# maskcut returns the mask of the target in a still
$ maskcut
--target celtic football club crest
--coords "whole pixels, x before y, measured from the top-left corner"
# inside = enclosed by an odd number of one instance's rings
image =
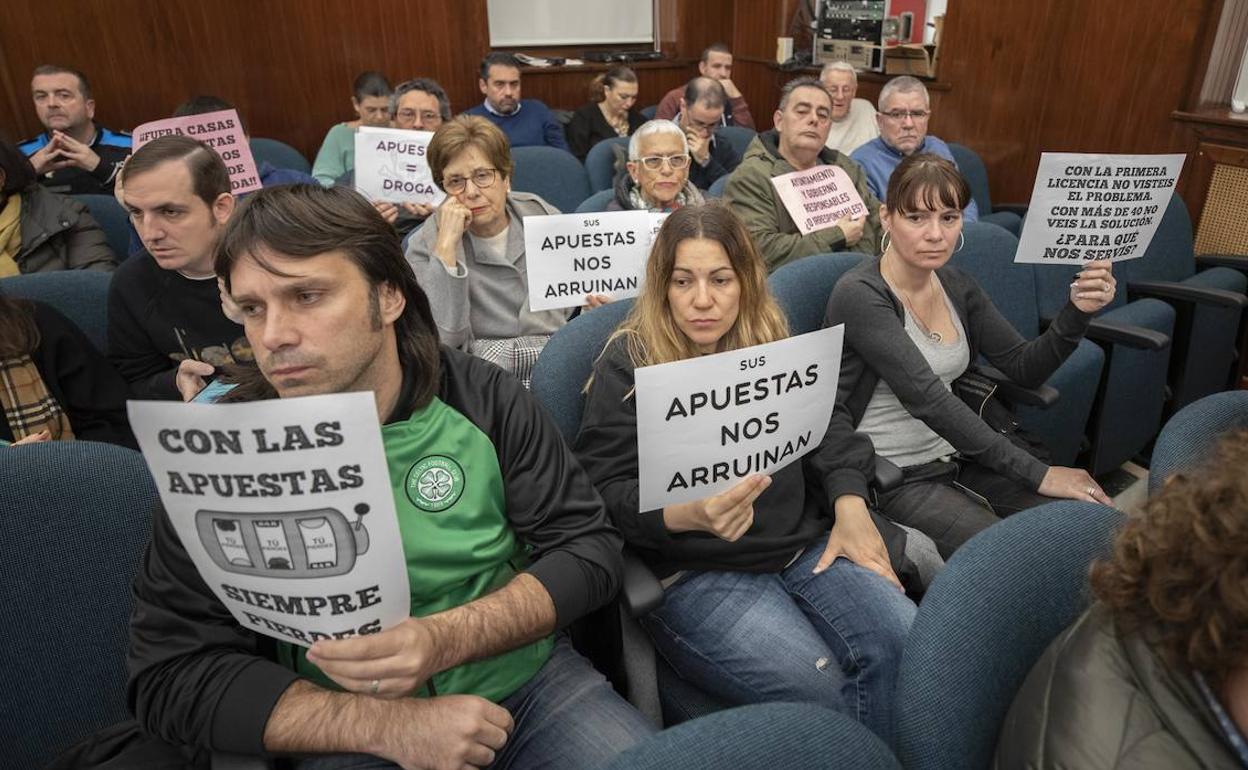
[[[407,474],[405,486],[406,494],[412,503],[423,510],[430,512],[439,512],[445,510],[455,504],[462,494],[465,486],[465,479],[463,469],[454,459],[441,455],[431,455],[423,458],[413,465]]]

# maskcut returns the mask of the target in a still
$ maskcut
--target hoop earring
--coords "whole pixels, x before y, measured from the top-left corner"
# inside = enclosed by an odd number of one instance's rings
[[[960,238],[958,247],[954,251],[954,253],[961,251],[965,244],[965,237],[964,232],[960,232]]]
[[[881,256],[888,251],[891,245],[891,236],[889,230],[884,230],[881,236]]]

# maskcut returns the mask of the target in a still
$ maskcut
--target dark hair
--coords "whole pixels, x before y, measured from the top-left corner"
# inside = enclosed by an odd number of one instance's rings
[[[0,139],[0,168],[4,171],[5,177],[0,195],[6,197],[11,194],[23,191],[38,181],[38,177],[28,158],[19,150],[17,146],[5,139]]]
[[[173,113],[172,117],[182,117],[236,109],[233,105],[219,97],[208,95],[198,95],[179,105]],[[246,130],[240,115],[239,120],[240,127],[246,134]]]
[[[451,109],[448,96],[442,87],[436,81],[426,78],[415,78],[401,83],[396,87],[391,95],[390,110],[392,117],[397,113],[399,99],[407,93],[417,91],[426,93],[434,97],[438,101],[441,120],[446,121],[451,120]]]
[[[519,70],[522,66],[521,62],[513,54],[505,52],[493,52],[483,57],[480,67],[480,80],[488,80],[490,66],[503,66]]]
[[[969,185],[951,161],[931,153],[915,153],[902,159],[889,178],[884,202],[890,211],[904,214],[920,209],[937,210],[941,208],[964,209],[971,200]]]
[[[33,305],[25,300],[9,297],[0,291],[0,357],[8,358],[22,356],[32,353],[38,345],[40,340],[39,331],[33,316]]]
[[[79,89],[84,100],[88,100],[92,98],[92,92],[90,84],[84,73],[79,70],[58,65],[50,64],[37,66],[32,75],[32,79],[37,76],[45,75],[68,74],[75,76],[79,83]]]
[[[687,83],[683,95],[686,104],[689,108],[700,102],[705,104],[708,108],[713,109],[724,107],[728,101],[728,97],[721,83],[713,78],[699,76],[692,79]]]
[[[638,80],[637,76],[631,68],[624,66],[617,66],[597,76],[590,82],[590,99],[594,102],[602,102],[605,98],[605,92],[607,88],[614,88],[616,84],[620,82],[637,84]]]
[[[711,53],[719,53],[731,55],[731,51],[725,43],[721,42],[717,42],[710,45],[704,49],[701,55],[700,61],[704,63],[707,62]]]
[[[155,139],[136,150],[128,159],[122,171],[122,183],[136,175],[149,172],[165,162],[174,161],[184,161],[190,173],[194,194],[211,207],[221,194],[231,192],[228,170],[218,154],[202,142],[186,136],[168,135]]]
[[[384,75],[375,71],[365,71],[357,76],[353,84],[353,95],[357,103],[368,97],[389,97],[392,90],[388,81]]]
[[[324,188],[313,183],[265,188],[249,195],[229,219],[215,253],[214,268],[230,290],[232,267],[241,259],[248,256],[269,273],[281,274],[257,254],[262,247],[289,257],[312,257],[335,251],[343,252],[363,273],[375,292],[383,284],[391,284],[401,293],[407,304],[395,324],[399,357],[407,377],[414,379],[414,405],[426,406],[436,393],[440,383],[440,355],[439,340],[430,305],[402,251],[398,234],[365,198],[348,187]],[[229,376],[241,384],[229,394],[231,400],[252,400],[275,397],[275,390],[254,365],[231,368]]]
[[[782,112],[786,107],[793,93],[800,88],[815,88],[826,95],[831,105],[831,96],[827,89],[819,79],[811,76],[802,76],[788,81],[782,88],[778,107]]]
[[[1248,429],[1225,436],[1201,468],[1173,476],[1159,494],[1147,502],[1141,515],[1133,516],[1117,536],[1110,557],[1093,565],[1090,581],[1095,594],[1110,611],[1118,634],[1140,633],[1167,664],[1186,673],[1194,671],[1210,677],[1212,686],[1219,686],[1227,673],[1248,660],[1248,587],[1248,478],[1243,470],[1248,463]]]

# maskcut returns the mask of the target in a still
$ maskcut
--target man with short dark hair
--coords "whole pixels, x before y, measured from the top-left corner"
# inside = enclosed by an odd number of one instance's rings
[[[512,147],[543,145],[570,151],[562,127],[545,104],[535,99],[521,99],[521,62],[511,54],[495,52],[486,56],[482,61],[480,69],[479,87],[485,98],[482,104],[468,109],[464,113],[484,117],[499,127],[507,136]]]
[[[716,136],[715,131],[721,124],[728,97],[720,82],[708,77],[700,76],[689,81],[680,100],[680,111],[673,119],[686,134],[692,161],[688,180],[701,190],[708,190],[716,180],[735,169],[742,159],[730,142]]]
[[[746,101],[731,79],[733,56],[727,46],[722,43],[717,43],[708,47],[703,51],[698,67],[700,75],[719,81],[728,98],[728,104],[721,118],[722,124],[726,126],[735,125],[753,129],[755,125]],[[685,87],[678,87],[666,93],[656,108],[655,119],[672,119],[681,109],[680,103]]]
[[[173,399],[192,397],[219,366],[252,359],[242,328],[224,314],[212,264],[214,249],[235,205],[225,164],[210,147],[189,137],[172,135],[155,139],[135,152],[122,173],[123,202],[146,250],[124,261],[111,280],[109,295],[108,355],[136,398]]]
[[[45,132],[21,143],[19,147],[29,158],[42,183],[54,191],[66,194],[108,194],[112,191],[118,165],[130,153],[131,141],[129,134],[115,132],[94,123],[95,105],[89,83],[84,74],[76,70],[54,65],[41,65],[34,71],[31,84],[34,105]]]
[[[242,754],[300,754],[297,769],[394,767],[371,758],[315,755],[367,754],[406,768],[580,769],[598,766],[654,730],[557,631],[610,599],[619,584],[621,538],[607,521],[603,504],[551,421],[515,378],[470,355],[440,345],[430,305],[400,249],[399,239],[362,197],[348,189],[302,186],[261,190],[239,207],[221,242],[214,265],[240,308],[257,367],[240,372],[240,384],[226,398],[237,401],[371,390],[376,401],[411,588],[411,616],[392,628],[366,636],[316,642],[308,649],[260,637],[236,623],[199,576],[164,510],[155,512],[152,542],[135,584],[131,630],[129,699],[141,727],[168,742]],[[432,456],[460,470],[442,501],[412,492],[420,468]]]
[[[176,108],[172,117],[183,117],[227,110],[235,110],[239,120],[240,127],[250,141],[250,134],[246,130],[246,122],[233,105],[219,97],[208,95],[200,95],[191,98]],[[317,183],[316,179],[310,174],[290,168],[279,168],[266,160],[255,158],[257,172],[262,186],[267,187],[286,184]]]
[[[773,117],[774,129],[757,135],[746,150],[745,157],[726,185],[725,197],[744,222],[771,271],[793,260],[814,254],[836,251],[854,251],[870,254],[880,253],[879,200],[873,195],[861,168],[840,152],[825,147],[832,111],[831,97],[818,79],[802,76],[786,84]],[[867,210],[866,216],[843,217],[832,226],[803,235],[776,191],[772,178],[796,171],[805,171],[821,164],[839,166],[853,183]]]

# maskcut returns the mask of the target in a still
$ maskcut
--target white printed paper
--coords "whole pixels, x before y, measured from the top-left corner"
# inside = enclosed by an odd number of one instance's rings
[[[433,132],[385,128],[360,127],[355,134],[355,154],[354,169],[355,189],[371,201],[408,202],[429,205],[439,204],[447,197],[434,182],[427,158],[427,150]]]
[[[644,210],[524,217],[526,259],[530,310],[537,311],[582,306],[588,294],[603,294],[617,300],[638,295],[651,240],[651,215]]]
[[[318,639],[345,638],[378,632],[407,618],[410,612],[409,583],[373,394],[352,393],[223,405],[137,401],[128,402],[130,421],[174,528],[203,579],[242,626],[280,640],[308,647]]]
[[[705,498],[723,492],[754,473],[771,474],[816,448],[825,434],[835,401],[844,333],[842,325],[758,346],[635,370],[641,512]]]
[[[832,227],[844,217],[858,218],[868,215],[866,206],[846,171],[836,165],[820,165],[804,171],[795,171],[770,179],[781,201],[802,235]]]
[[[1183,154],[1155,155],[1127,155],[1043,153],[1015,261],[1019,263],[1082,265],[1086,261],[1101,260],[1122,261],[1143,256],[1154,235],[1172,195],[1185,159]]]

